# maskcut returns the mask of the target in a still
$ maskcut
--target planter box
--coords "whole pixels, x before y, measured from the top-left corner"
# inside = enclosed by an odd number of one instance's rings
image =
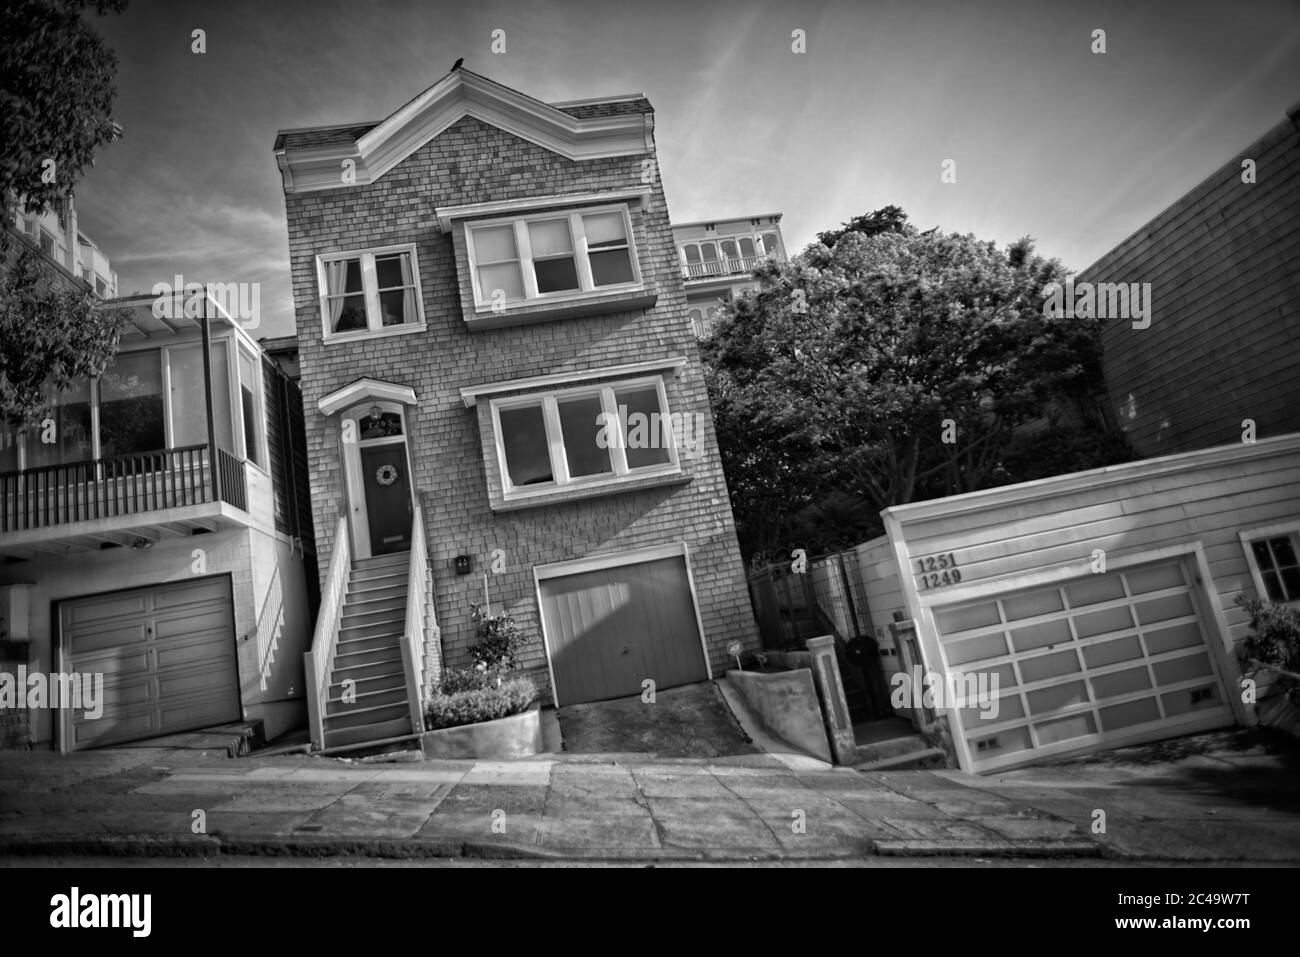
[[[799,669],[785,672],[767,673],[730,670],[726,672],[727,681],[739,693],[767,730],[791,746],[795,750],[831,763],[832,757],[811,670]]]
[[[1260,725],[1284,732],[1296,738],[1300,738],[1300,708],[1286,693],[1277,693],[1256,703],[1256,713],[1259,719]]]
[[[426,759],[468,758],[493,759],[531,756],[543,752],[543,740],[539,703],[535,702],[526,711],[500,719],[425,732],[421,736],[421,748]]]

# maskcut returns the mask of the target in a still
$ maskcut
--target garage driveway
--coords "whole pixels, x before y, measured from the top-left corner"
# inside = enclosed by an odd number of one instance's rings
[[[592,754],[644,753],[663,758],[708,758],[761,753],[759,749],[743,731],[713,682],[704,682],[656,692],[654,703],[643,702],[640,696],[562,707],[556,712],[561,730],[564,752]]]

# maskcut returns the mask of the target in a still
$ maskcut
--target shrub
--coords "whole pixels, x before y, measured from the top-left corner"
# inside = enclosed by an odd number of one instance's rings
[[[514,668],[517,651],[527,640],[519,631],[508,610],[494,616],[477,603],[471,603],[472,619],[477,626],[478,642],[469,649],[478,669],[488,671],[507,671]]]
[[[496,687],[498,681],[496,676],[486,670],[474,669],[446,669],[434,690],[449,695],[464,691],[481,690],[490,687]]]
[[[536,697],[536,690],[526,677],[516,676],[503,679],[499,686],[493,685],[476,688],[465,688],[450,692],[444,690],[445,681],[430,697],[425,707],[425,730],[436,730],[503,718],[526,710]],[[453,687],[462,679],[452,680]]]
[[[1262,670],[1279,675],[1281,687],[1294,697],[1300,699],[1300,610],[1266,601],[1239,596],[1236,601],[1250,616],[1251,633],[1239,646],[1238,654],[1249,668],[1247,674]]]

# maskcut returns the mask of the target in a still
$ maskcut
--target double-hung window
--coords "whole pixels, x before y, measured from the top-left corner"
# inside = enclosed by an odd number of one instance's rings
[[[674,425],[668,410],[662,377],[654,377],[492,400],[492,415],[504,498],[509,500],[577,487],[611,484],[675,472],[679,468]]]
[[[475,305],[480,309],[505,307],[530,301],[560,300],[636,286],[640,284],[640,274],[627,206],[621,205],[541,214],[469,225],[467,232]]]
[[[410,331],[423,327],[423,315],[415,247],[409,244],[364,251],[323,255],[318,258],[318,273],[325,338],[343,337],[347,338],[397,331]]]

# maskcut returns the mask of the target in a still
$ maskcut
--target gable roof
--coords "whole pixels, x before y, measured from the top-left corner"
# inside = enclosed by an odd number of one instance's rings
[[[572,102],[556,106],[547,104],[462,68],[451,72],[382,121],[279,131],[274,148],[286,193],[314,191],[374,182],[403,160],[465,116],[470,116],[573,160],[642,154],[652,147],[653,109],[641,94]],[[355,165],[355,181],[344,184],[341,174],[347,159]]]

